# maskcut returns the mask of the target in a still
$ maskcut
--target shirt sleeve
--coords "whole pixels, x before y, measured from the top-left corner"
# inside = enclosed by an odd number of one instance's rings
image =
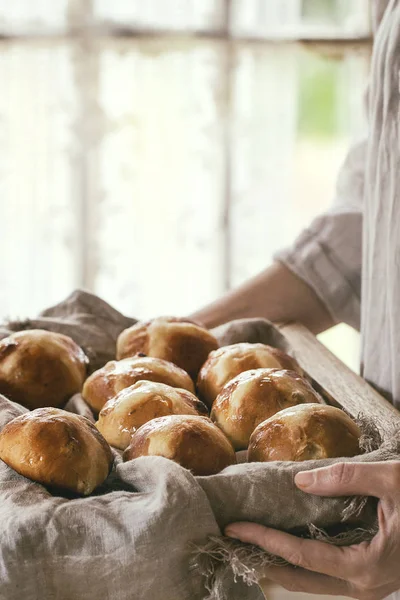
[[[314,290],[337,323],[344,322],[359,330],[360,324],[361,275],[362,257],[362,234],[364,179],[367,141],[363,141],[354,146],[350,151],[339,174],[334,203],[328,212],[316,218],[308,228],[298,237],[293,246],[276,254],[274,259],[283,263]]]
[[[275,259],[283,263],[314,290],[331,314],[335,322],[344,322],[358,329],[360,328],[361,274],[362,264],[362,232],[364,185],[367,139],[351,148],[339,175],[334,203],[329,211],[315,219],[310,226],[298,237],[293,246],[276,254]],[[391,0],[371,0],[371,17],[372,33],[376,35]],[[365,101],[368,112],[369,89],[367,89]]]

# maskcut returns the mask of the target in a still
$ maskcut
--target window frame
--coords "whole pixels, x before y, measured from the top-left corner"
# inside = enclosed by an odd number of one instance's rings
[[[90,188],[90,149],[96,145],[95,135],[87,125],[90,121],[93,103],[91,95],[90,83],[98,66],[93,59],[93,50],[101,39],[114,39],[135,40],[139,39],[172,41],[177,39],[204,40],[223,43],[226,49],[226,68],[223,74],[226,106],[230,106],[235,57],[235,50],[238,45],[260,46],[275,45],[281,47],[289,45],[299,46],[329,55],[339,59],[356,50],[372,49],[373,38],[371,34],[355,36],[333,36],[299,35],[275,37],[260,37],[233,35],[231,31],[233,0],[224,0],[223,9],[223,27],[215,30],[189,31],[146,29],[135,26],[121,26],[113,24],[101,25],[93,22],[93,0],[69,0],[66,31],[40,31],[36,33],[14,33],[0,32],[0,43],[17,43],[21,41],[67,41],[74,44],[82,59],[74,66],[79,98],[80,114],[76,124],[80,132],[79,170],[78,175],[80,192],[74,208],[79,242],[79,247],[75,249],[77,258],[76,271],[77,286],[93,289],[96,275],[96,259],[93,243],[95,232],[94,215],[95,207]],[[232,194],[231,184],[232,178],[232,133],[229,119],[226,119],[224,134],[224,147],[225,161],[224,186],[225,192],[222,201],[224,241],[222,252],[224,287],[227,290],[231,288],[232,258],[232,245],[230,221]],[[369,0],[367,10],[371,15],[371,0]]]

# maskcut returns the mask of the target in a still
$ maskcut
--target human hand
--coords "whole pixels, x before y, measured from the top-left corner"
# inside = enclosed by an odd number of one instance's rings
[[[291,565],[286,567],[275,566],[269,567],[266,572],[266,578],[279,584],[289,591],[300,591],[313,594],[340,595],[363,600],[381,600],[400,588],[400,461],[389,461],[378,463],[339,463],[332,466],[299,473],[295,478],[296,486],[307,493],[323,496],[349,496],[356,495],[373,496],[379,499],[378,508],[379,531],[371,541],[345,547],[336,547],[324,542],[299,538],[283,532],[252,523],[235,523],[228,526],[225,531],[226,536],[257,545],[265,550],[286,560]]]

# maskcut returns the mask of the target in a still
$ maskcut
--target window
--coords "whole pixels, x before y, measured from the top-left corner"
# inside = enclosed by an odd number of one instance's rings
[[[331,204],[337,171],[351,140],[363,130],[362,93],[367,74],[371,41],[366,0],[213,0],[12,0],[0,0],[0,217],[3,228],[0,274],[0,315],[27,316],[59,300],[74,288],[85,286],[128,314],[146,317],[161,313],[188,313],[266,266],[276,250],[290,241],[314,215]],[[348,363],[353,364],[356,340],[348,329],[341,328],[324,338]]]

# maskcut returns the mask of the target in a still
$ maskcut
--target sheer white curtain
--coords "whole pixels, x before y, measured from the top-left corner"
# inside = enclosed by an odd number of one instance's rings
[[[78,228],[79,194],[77,182],[78,169],[76,163],[77,134],[74,127],[77,117],[77,95],[73,82],[71,47],[63,43],[4,43],[0,44],[0,218],[1,226],[0,315],[26,315],[68,293],[77,283],[77,270],[80,263],[77,239]]]
[[[267,265],[276,249],[291,240],[294,234],[331,201],[335,173],[350,139],[360,128],[361,85],[366,73],[367,55],[350,50],[336,67],[335,92],[340,98],[335,109],[349,117],[328,140],[300,139],[301,98],[305,75],[304,54],[295,45],[276,43],[278,37],[290,38],[311,31],[345,36],[366,34],[367,10],[357,1],[350,5],[339,0],[333,1],[335,19],[305,10],[307,0],[113,0],[12,0],[0,0],[0,205],[2,232],[2,259],[0,263],[0,316],[25,316],[61,299],[72,289],[81,285],[99,294],[122,311],[144,317],[160,313],[187,313]],[[306,167],[316,156],[322,178],[311,178]]]
[[[223,212],[226,160],[224,149],[225,118],[224,65],[226,54],[222,45],[205,42],[171,42],[166,48],[157,41],[142,40],[135,43],[120,41],[110,43],[99,55],[99,118],[103,131],[97,146],[97,176],[93,183],[93,207],[97,219],[94,233],[96,270],[95,287],[100,294],[127,311],[148,315],[160,312],[184,313],[220,294],[224,288],[224,241]]]

